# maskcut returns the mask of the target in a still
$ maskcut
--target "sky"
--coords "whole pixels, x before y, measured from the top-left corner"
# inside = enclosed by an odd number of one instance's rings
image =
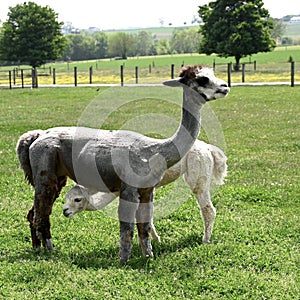
[[[127,28],[160,26],[160,20],[163,20],[165,27],[170,23],[174,26],[183,25],[185,21],[190,26],[193,16],[197,16],[198,7],[211,1],[201,0],[152,0],[148,1],[138,0],[114,1],[98,1],[94,0],[74,1],[52,0],[29,0],[43,6],[49,5],[57,14],[59,21],[67,22],[71,22],[75,28],[84,29],[91,27],[96,27],[100,29],[125,29]],[[299,0],[286,0],[284,1],[264,0],[265,7],[269,10],[271,16],[275,18],[279,18],[287,15],[300,14],[300,4]],[[0,19],[3,23],[6,20],[9,7],[24,3],[26,0],[0,0]]]

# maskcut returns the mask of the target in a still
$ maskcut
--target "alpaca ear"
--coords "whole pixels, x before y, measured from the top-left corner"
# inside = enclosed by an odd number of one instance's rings
[[[174,79],[168,80],[163,82],[164,85],[171,87],[178,87],[180,86],[181,88],[182,84],[181,82],[182,78],[183,77],[179,77]]]

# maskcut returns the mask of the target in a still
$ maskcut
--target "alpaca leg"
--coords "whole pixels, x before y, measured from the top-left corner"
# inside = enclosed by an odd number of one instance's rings
[[[207,189],[204,193],[196,195],[200,209],[203,221],[204,227],[204,231],[203,240],[202,238],[203,243],[210,243],[210,239],[212,234],[214,223],[214,222],[216,215],[216,210],[212,203],[210,197],[210,193]]]
[[[139,195],[137,189],[133,187],[127,185],[123,183],[121,188],[119,205],[118,209],[118,213],[120,225],[120,262],[125,263],[129,258],[131,253],[132,245],[132,240],[134,232],[134,220],[136,211],[138,207],[139,201]]]
[[[34,214],[33,223],[36,230],[36,235],[42,243],[44,247],[50,250],[54,250],[51,239],[50,224],[50,216],[52,212],[52,207],[56,198],[57,194],[58,194],[56,185],[52,184],[49,186],[43,186],[41,190],[36,188],[34,203]]]
[[[32,206],[32,208],[28,211],[27,218],[28,222],[29,220],[30,225],[31,237],[32,243],[32,247],[38,249],[40,248],[41,244],[41,242],[37,236],[35,227],[33,222],[34,218],[34,206]]]
[[[66,185],[67,181],[67,176],[60,176],[56,179],[58,180],[57,187],[57,192],[55,198],[55,199],[58,198],[63,187]]]
[[[53,138],[49,138],[42,141],[42,142],[34,144],[31,149],[30,155],[30,159],[34,181],[34,189],[35,189],[33,210],[29,214],[28,218],[31,224],[32,242],[34,247],[38,247],[41,241],[45,248],[53,251],[53,247],[51,239],[50,226],[50,216],[52,212],[52,207],[62,188],[66,182],[66,176],[57,177],[56,173],[58,161],[59,141]],[[32,232],[35,228],[35,234]],[[31,216],[33,211],[33,217]]]
[[[153,257],[152,247],[150,240],[150,233],[153,228],[156,233],[153,223],[153,189],[149,189],[140,191],[141,199],[138,209],[136,213],[136,219],[138,231],[139,240],[142,251],[143,257]]]
[[[161,239],[157,232],[152,219],[150,226],[150,234],[153,239],[154,240],[159,243],[161,243]],[[141,241],[139,237],[138,236],[138,241],[139,245],[141,245]]]
[[[151,228],[150,233],[153,239],[159,243],[161,243],[161,239],[157,232],[155,227],[153,223],[153,218],[151,221]]]

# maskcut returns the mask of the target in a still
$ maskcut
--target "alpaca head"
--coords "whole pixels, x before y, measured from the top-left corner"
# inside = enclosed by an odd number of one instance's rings
[[[225,81],[216,77],[212,69],[201,65],[188,66],[182,67],[178,78],[166,81],[163,84],[168,86],[175,87],[179,86],[184,87],[186,86],[196,91],[207,101],[224,97],[229,93],[230,89]]]
[[[63,207],[63,212],[64,216],[69,217],[71,217],[75,215],[75,214],[88,209],[89,203],[88,198],[87,200],[88,195],[84,195],[84,189],[86,188],[79,186],[81,185],[76,185],[70,189],[67,193],[65,197],[66,198],[66,202]]]

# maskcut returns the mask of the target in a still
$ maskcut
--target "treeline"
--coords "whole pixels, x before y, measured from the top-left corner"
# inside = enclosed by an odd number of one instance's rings
[[[87,60],[91,59],[112,58],[120,58],[125,59],[130,56],[141,56],[186,53],[194,53],[198,51],[201,36],[197,29],[194,28],[190,29],[175,30],[170,39],[165,38],[159,39],[149,31],[141,31],[135,34],[130,34],[123,32],[112,33],[108,34],[104,32],[96,32],[92,33],[88,32],[83,32],[76,34],[70,34],[66,35],[67,41],[67,47],[62,59],[66,61]]]

